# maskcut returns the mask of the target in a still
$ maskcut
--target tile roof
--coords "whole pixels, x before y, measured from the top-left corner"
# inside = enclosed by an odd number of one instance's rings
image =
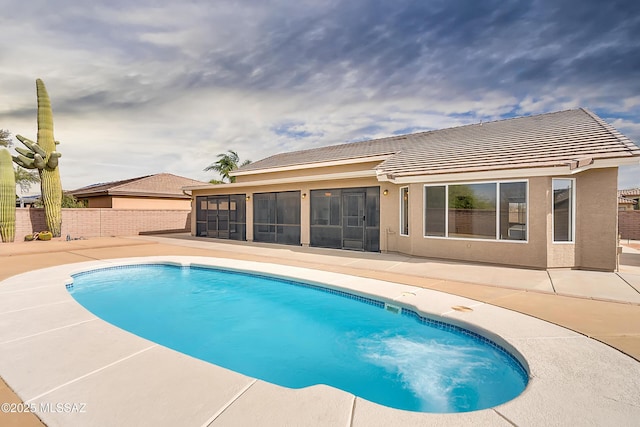
[[[395,136],[380,139],[349,143],[291,152],[277,154],[258,161],[253,162],[238,169],[240,171],[248,171],[307,164],[345,160],[385,155],[392,155],[404,148],[407,143],[407,136]]]
[[[634,205],[638,202],[637,201],[633,199],[629,199],[624,197],[619,196],[618,199],[618,204],[630,204]]]
[[[421,175],[556,166],[564,166],[578,160],[633,157],[640,156],[640,149],[626,137],[593,113],[585,109],[576,109],[476,124],[367,141],[336,145],[308,150],[278,154],[240,168],[238,172],[263,171],[274,168],[360,158],[378,155],[389,155],[376,168],[378,173],[394,176]]]
[[[191,198],[182,192],[182,188],[186,186],[203,185],[205,182],[179,176],[167,173],[161,173],[112,182],[91,185],[68,192],[76,197],[87,197],[103,195],[155,196],[158,197],[166,197]]]
[[[632,188],[634,189],[629,189],[619,190],[618,192],[618,196],[640,196],[640,188]]]

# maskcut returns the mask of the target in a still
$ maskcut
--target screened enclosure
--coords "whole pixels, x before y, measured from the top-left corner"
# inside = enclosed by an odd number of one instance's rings
[[[380,192],[379,187],[315,190],[311,190],[311,219],[310,242],[311,246],[378,252],[380,249],[379,245],[380,233]]]
[[[236,240],[246,240],[246,207],[245,194],[229,195],[201,196],[196,198],[196,236]]]
[[[256,193],[253,195],[254,201],[254,241],[258,242],[277,243],[293,245],[300,245],[300,200],[301,198],[300,191],[291,191],[287,192]]]

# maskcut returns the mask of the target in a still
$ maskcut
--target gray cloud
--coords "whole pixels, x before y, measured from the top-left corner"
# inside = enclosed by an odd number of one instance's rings
[[[174,162],[161,162],[190,177],[211,162],[204,158],[195,168],[191,158],[226,151],[229,145],[248,151],[253,159],[280,151],[389,135],[412,129],[422,130],[580,106],[591,108],[611,122],[623,118],[629,138],[639,141],[640,137],[640,65],[640,3],[636,1],[554,0],[489,0],[478,2],[464,0],[394,1],[369,0],[335,1],[147,1],[108,0],[90,2],[33,0],[13,3],[2,12],[7,24],[0,42],[0,75],[5,83],[0,101],[0,126],[24,132],[35,127],[35,77],[44,78],[51,96],[58,128],[66,132],[70,152],[83,156],[87,137],[101,141],[91,146],[122,147],[128,141],[154,146],[158,156],[173,156]],[[138,170],[141,161],[133,156],[127,170]]]

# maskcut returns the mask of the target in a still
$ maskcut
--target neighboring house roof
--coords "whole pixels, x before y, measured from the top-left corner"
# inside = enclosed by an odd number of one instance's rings
[[[266,172],[272,170],[292,168],[296,166],[345,161],[349,159],[365,159],[379,156],[381,162],[376,168],[377,176],[391,179],[404,176],[431,175],[466,172],[565,166],[574,169],[592,164],[594,160],[630,158],[640,157],[640,148],[615,129],[593,113],[585,109],[576,109],[532,116],[522,117],[392,137],[279,154],[257,161],[232,172],[232,176]]]
[[[640,198],[640,188],[634,188],[632,189],[618,190],[618,204],[630,204],[634,205],[638,203],[638,198]]]
[[[638,202],[634,199],[630,199],[623,197],[619,196],[618,199],[618,204],[630,204],[634,205]]]
[[[78,198],[83,198],[110,195],[149,197],[181,198],[188,199],[191,197],[184,194],[182,188],[188,186],[193,186],[207,184],[204,182],[167,173],[161,173],[118,181],[90,185],[68,192]]]
[[[631,189],[619,190],[618,192],[618,196],[640,196],[640,188],[633,188],[635,189]]]

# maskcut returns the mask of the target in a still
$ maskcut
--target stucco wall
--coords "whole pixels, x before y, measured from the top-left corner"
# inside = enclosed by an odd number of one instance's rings
[[[90,208],[112,208],[112,198],[109,196],[101,196],[99,197],[83,198],[79,199],[87,201],[86,207]]]
[[[310,239],[310,190],[319,189],[380,186],[380,250],[404,253],[418,256],[519,266],[533,268],[585,268],[607,270],[615,270],[616,247],[617,197],[616,192],[617,168],[590,170],[570,176],[576,179],[576,232],[575,243],[553,243],[552,192],[552,177],[513,177],[513,180],[528,180],[528,241],[487,240],[477,239],[424,237],[424,184],[418,183],[403,186],[379,181],[375,178],[341,179],[272,185],[244,185],[220,186],[211,190],[194,191],[194,196],[221,194],[246,194],[250,196],[247,206],[247,240],[252,241],[253,193],[277,191],[299,191],[307,196],[301,200],[301,243],[308,246]],[[400,187],[409,186],[409,236],[400,236]],[[340,166],[340,171],[357,170],[365,165]],[[279,174],[269,174],[271,178],[295,175],[296,171]],[[323,170],[335,172],[332,168],[314,169],[314,174]],[[191,231],[195,234],[195,223]],[[509,181],[505,178],[499,181]]]
[[[528,242],[492,240],[440,238],[436,237],[424,237],[424,216],[423,212],[424,200],[424,184],[409,184],[409,208],[410,212],[409,235],[403,236],[399,234],[400,218],[399,214],[400,208],[399,190],[401,186],[394,186],[393,191],[389,198],[395,205],[388,204],[390,222],[381,226],[387,235],[382,238],[386,239],[390,250],[420,256],[447,259],[542,268],[546,268],[546,209],[545,202],[547,194],[546,178],[529,178],[528,228],[529,228]]]
[[[617,168],[591,170],[576,175],[576,205],[576,267],[583,268],[614,271],[616,267],[617,225],[618,212],[617,207]]]
[[[84,209],[62,209],[62,237],[69,235],[73,238],[85,237],[124,236],[136,235],[147,232],[178,231],[189,231],[191,211],[187,210],[145,210],[96,209],[86,208]],[[21,241],[25,235],[47,229],[44,216],[44,209],[34,208],[17,208],[16,213],[16,241]]]
[[[112,196],[112,208],[119,209],[142,210],[187,210],[191,208],[190,199],[178,199],[143,197],[120,197]]]

